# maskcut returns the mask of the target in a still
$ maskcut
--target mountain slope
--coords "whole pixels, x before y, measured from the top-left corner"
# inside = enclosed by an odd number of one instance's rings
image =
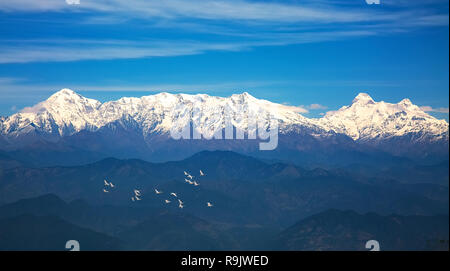
[[[74,225],[54,216],[37,216],[26,214],[28,215],[22,215],[0,219],[0,250],[26,250],[61,251],[66,250],[65,245],[68,240],[77,240],[80,244],[80,250],[119,250],[121,246],[121,242],[117,239],[104,234],[95,232],[91,230],[79,227]]]
[[[352,211],[329,210],[304,219],[281,233],[276,240],[274,246],[282,250],[366,250],[365,245],[366,242],[373,239],[379,242],[381,250],[448,250],[449,226],[449,216],[403,216],[395,215],[383,216],[373,213],[369,213],[362,215]]]

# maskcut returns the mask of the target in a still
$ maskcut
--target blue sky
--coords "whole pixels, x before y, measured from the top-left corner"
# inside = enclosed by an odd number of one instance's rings
[[[68,5],[65,0],[1,0],[0,5],[0,115],[9,115],[45,99],[60,88],[70,88],[85,96],[103,101],[126,96],[142,96],[164,91],[176,93],[206,93],[212,95],[225,96],[246,91],[258,98],[304,107],[308,111],[305,116],[314,117],[347,104],[360,92],[367,92],[376,100],[395,102],[407,97],[436,117],[448,119],[449,81],[449,52],[448,1],[436,0],[382,0],[380,5],[367,5],[365,0],[287,0],[283,1],[267,0],[167,0],[163,1],[113,0],[80,0],[80,5]]]

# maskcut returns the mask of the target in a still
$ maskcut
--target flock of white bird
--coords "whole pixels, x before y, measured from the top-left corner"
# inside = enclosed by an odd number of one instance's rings
[[[103,192],[108,193],[109,193],[108,187],[113,188],[116,186],[111,182],[106,181],[108,180],[104,180],[104,185],[105,187],[103,188]]]
[[[185,171],[184,172],[185,178],[185,182],[191,185],[197,186],[201,185],[198,182],[193,180],[194,176]],[[141,200],[141,191],[137,189],[133,189],[133,195],[131,198],[132,202]],[[109,188],[114,188],[115,186],[112,182],[108,182],[105,178],[104,183],[103,193],[109,193]],[[184,203],[180,198],[179,200],[178,196],[175,192],[171,192],[169,195],[177,199],[179,208],[182,209],[184,208]],[[163,194],[163,191],[160,191],[155,188],[154,190],[157,195],[162,194]],[[206,206],[209,207],[213,207],[213,204],[210,202],[206,202]],[[170,204],[172,201],[168,199],[165,199],[164,202],[166,204]],[[199,171],[201,177],[205,175],[202,170]]]

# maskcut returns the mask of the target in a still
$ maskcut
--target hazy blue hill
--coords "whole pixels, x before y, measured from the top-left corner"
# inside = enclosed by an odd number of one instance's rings
[[[403,216],[395,215],[383,216],[373,213],[369,213],[362,215],[352,211],[328,210],[304,219],[281,233],[274,242],[274,246],[282,250],[365,250],[365,243],[369,240],[377,240],[380,244],[381,250],[448,250],[449,226],[449,216]]]
[[[33,249],[53,250],[60,237],[56,238],[48,247],[38,245],[42,240],[52,234],[46,231],[45,229],[59,233],[66,238],[67,234],[73,234],[71,228],[80,227],[88,231],[103,233],[121,240],[120,247],[115,247],[111,249],[150,250],[206,250],[259,248],[261,244],[267,244],[261,240],[275,235],[278,231],[261,227],[244,227],[214,224],[186,213],[180,210],[158,209],[148,207],[128,206],[93,206],[82,200],[78,200],[67,203],[56,196],[50,194],[33,198],[20,200],[14,203],[0,206],[0,221],[4,222],[4,227],[0,233],[10,234],[9,238],[5,238],[0,244],[0,249],[8,250],[13,249],[22,250]],[[109,249],[109,247],[105,247],[105,240],[97,238],[98,246],[94,243],[87,243],[89,249]],[[21,233],[28,232],[23,236],[34,235],[27,244],[21,241]],[[54,229],[46,225],[55,225]],[[85,235],[76,235],[81,238]]]
[[[402,183],[412,184],[417,183],[426,183],[442,185],[448,187],[449,183],[449,165],[448,160],[437,163],[434,163],[426,165],[419,165],[411,162],[407,163],[393,163],[381,168],[373,166],[361,164],[355,164],[349,165],[341,169],[357,177],[368,178],[370,177],[394,179]]]
[[[227,151],[200,152],[185,160],[157,164],[134,159],[130,160],[122,160],[110,158],[86,165],[66,167],[29,168],[23,167],[0,170],[0,198],[6,202],[12,202],[20,199],[52,193],[68,201],[79,199],[98,205],[124,205],[142,207],[165,208],[174,211],[179,210],[175,204],[167,206],[163,203],[170,192],[177,192],[186,204],[184,211],[207,220],[238,224],[263,224],[275,226],[287,226],[299,219],[330,208],[351,209],[362,212],[374,211],[383,214],[395,213],[413,215],[448,214],[448,187],[431,184],[417,184],[411,185],[389,180],[388,176],[382,178],[354,176],[348,173],[318,168],[313,170],[307,170],[291,164],[279,163],[267,163],[254,158]],[[201,185],[195,187],[184,182],[184,171],[189,171]],[[116,186],[108,193],[103,193],[103,179],[113,182]],[[141,201],[132,203],[131,198],[134,189],[140,189],[143,195]],[[206,201],[214,202],[214,209],[206,208]],[[164,191],[163,195],[155,195],[154,188]],[[206,176],[199,176],[200,168],[205,172]]]
[[[0,218],[15,216],[23,214],[31,214],[39,216],[46,215],[61,215],[65,213],[67,214],[70,213],[70,206],[64,201],[55,195],[53,194],[48,194],[40,196],[33,198],[23,199],[16,202],[0,206]]]
[[[66,166],[78,165],[90,163],[109,157],[114,157],[122,159],[139,159],[159,163],[169,161],[185,159],[201,151],[230,151],[263,159],[272,159],[309,167],[343,167],[357,163],[378,168],[382,168],[393,164],[421,162],[438,162],[448,158],[448,144],[438,144],[437,150],[442,154],[419,158],[420,154],[426,153],[426,146],[419,146],[423,150],[412,156],[397,156],[390,153],[390,149],[399,149],[403,151],[408,148],[415,147],[418,145],[398,147],[393,146],[383,150],[375,146],[360,145],[351,140],[348,136],[337,134],[326,140],[319,140],[315,137],[306,133],[294,133],[280,134],[278,148],[272,151],[266,152],[259,151],[257,140],[174,140],[165,135],[154,134],[145,139],[135,128],[135,124],[131,123],[127,129],[120,124],[123,120],[109,124],[96,132],[84,131],[53,141],[38,139],[25,144],[20,144],[12,149],[0,145],[0,149],[5,151],[15,160],[22,161],[29,166],[38,167],[59,165]],[[35,139],[34,134],[30,137]]]
[[[77,200],[67,203],[54,195],[46,195],[38,197],[20,200],[14,203],[0,206],[0,250],[63,250],[65,241],[73,239],[80,241],[83,250],[198,250],[270,250],[274,249],[291,250],[364,250],[364,245],[367,240],[376,239],[382,244],[382,249],[389,250],[418,249],[442,249],[441,240],[448,240],[448,216],[405,216],[395,215],[383,216],[373,213],[361,215],[353,211],[330,210],[307,217],[285,230],[254,224],[243,225],[220,223],[200,218],[179,209],[175,206],[156,209],[151,207],[139,206],[114,206],[110,205],[98,206],[92,205],[82,200]],[[241,210],[245,214],[250,215],[249,210]],[[214,208],[207,208],[212,212],[217,212]]]
[[[150,250],[222,250],[231,249],[236,242],[231,235],[219,230],[220,228],[203,220],[188,215],[164,213],[152,217],[130,229],[118,234],[121,239],[127,240],[129,249]]]
[[[17,167],[25,165],[24,164],[24,163],[15,159],[13,159],[10,155],[3,151],[0,151],[0,169],[4,169]],[[0,143],[1,145],[1,141]]]
[[[0,250],[66,250],[65,245],[68,240],[75,240],[79,241],[81,250],[119,250],[121,247],[121,243],[118,239],[87,229],[74,225],[54,216],[45,216],[21,215],[19,216],[0,219]]]

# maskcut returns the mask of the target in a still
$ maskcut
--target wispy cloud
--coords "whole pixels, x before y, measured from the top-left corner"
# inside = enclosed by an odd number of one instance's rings
[[[305,105],[294,106],[287,104],[289,103],[284,103],[283,106],[288,109],[295,112],[299,113],[303,113],[306,114],[310,113],[310,110],[323,110],[328,109],[328,107],[320,104],[314,103],[315,104]]]
[[[2,78],[0,78],[0,93],[3,98],[10,98],[28,96],[36,96],[43,97],[64,88],[69,88],[75,91],[83,93],[94,92],[107,92],[111,93],[115,92],[122,93],[132,92],[153,93],[165,92],[182,93],[213,93],[211,94],[228,93],[251,92],[251,88],[264,87],[275,85],[281,83],[276,81],[247,81],[225,82],[220,82],[189,84],[191,83],[179,84],[131,84],[128,82],[104,83],[101,85],[64,84],[45,85],[37,84],[23,80],[16,79],[6,80],[2,83]]]
[[[27,11],[31,12],[54,11],[93,11],[107,13],[115,13],[132,15],[133,17],[160,18],[174,19],[179,18],[190,18],[210,20],[239,20],[281,22],[347,22],[364,21],[371,20],[369,14],[375,13],[362,10],[342,9],[329,5],[325,5],[316,6],[312,5],[313,1],[306,1],[302,4],[294,3],[285,3],[265,1],[226,0],[192,0],[188,1],[182,0],[149,1],[137,0],[83,0],[80,5],[67,5],[65,1],[57,0],[2,0],[0,3],[0,10],[9,11]],[[381,12],[378,17],[382,19],[385,15]]]
[[[305,0],[300,2],[296,1],[204,0],[175,0],[155,1],[133,0],[82,0],[80,5],[68,5],[62,0],[1,0],[0,11],[9,15],[27,12],[33,13],[50,12],[67,13],[74,16],[64,17],[65,22],[70,21],[74,24],[84,27],[89,24],[105,27],[126,24],[131,28],[159,30],[163,28],[184,33],[203,33],[202,37],[192,36],[188,39],[180,35],[173,37],[162,35],[151,40],[103,40],[99,37],[88,37],[75,40],[62,38],[58,41],[51,37],[46,40],[45,35],[39,40],[0,40],[0,63],[17,63],[67,61],[163,57],[200,54],[211,51],[240,51],[262,46],[279,46],[354,38],[410,31],[416,28],[448,25],[448,11],[440,11],[428,6],[441,2],[437,0],[425,2],[425,8],[416,8],[419,2],[409,6],[392,4],[395,8],[375,8],[363,4],[357,5],[352,1]],[[63,27],[70,27],[69,23]]]
[[[285,103],[277,105],[282,109],[287,110],[289,110],[298,113],[305,114],[309,113],[309,110],[303,106],[293,106],[286,103]]]
[[[233,51],[242,50],[246,46],[238,44],[205,43],[185,42],[180,41],[176,42],[166,42],[162,41],[156,43],[142,44],[138,46],[128,45],[119,46],[115,45],[94,44],[82,46],[78,45],[58,46],[27,45],[20,47],[4,47],[0,53],[0,63],[17,63],[59,61],[99,60],[110,59],[127,59],[153,57],[163,57],[199,54],[208,51]]]
[[[293,44],[299,44],[341,39],[345,37],[357,37],[374,35],[374,33],[369,31],[344,31],[340,32],[314,32],[283,34],[273,34],[265,39],[258,40],[221,42],[182,40],[164,40],[140,41],[118,40],[53,40],[38,40],[6,41],[0,52],[0,64],[9,63],[50,62],[60,62],[90,60],[127,59],[158,57],[169,57],[185,55],[192,55],[201,54],[210,51],[240,51],[262,46],[279,46]],[[20,42],[21,46],[13,45]]]
[[[420,109],[425,112],[433,112],[440,113],[449,114],[449,109],[448,107],[434,108],[430,106],[421,106]]]
[[[306,107],[309,109],[312,110],[324,110],[328,108],[329,107],[319,104],[312,104]]]

